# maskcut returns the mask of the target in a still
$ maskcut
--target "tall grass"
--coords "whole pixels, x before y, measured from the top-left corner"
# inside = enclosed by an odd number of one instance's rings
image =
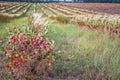
[[[120,60],[120,39],[116,38],[117,39],[112,39],[109,35],[105,35],[100,33],[96,31],[91,31],[80,28],[74,25],[68,24],[66,25],[55,23],[51,25],[48,36],[52,39],[54,39],[56,44],[55,46],[56,50],[61,50],[62,52],[62,54],[58,55],[58,58],[56,62],[55,68],[53,72],[57,76],[75,76],[79,75],[86,80],[94,80],[100,78],[104,79],[115,80],[120,79],[119,75],[120,73],[120,64],[119,66]],[[67,58],[70,54],[72,57],[70,61],[67,60]]]

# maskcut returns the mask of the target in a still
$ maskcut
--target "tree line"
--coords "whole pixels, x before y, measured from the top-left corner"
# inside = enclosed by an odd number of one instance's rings
[[[84,2],[95,2],[108,3],[120,3],[120,0],[84,0]]]
[[[120,0],[72,0],[69,2],[93,2],[106,3],[120,3]],[[1,1],[5,1],[18,2],[60,2],[62,1],[60,0],[0,0]],[[68,2],[65,0],[63,1],[62,2]]]

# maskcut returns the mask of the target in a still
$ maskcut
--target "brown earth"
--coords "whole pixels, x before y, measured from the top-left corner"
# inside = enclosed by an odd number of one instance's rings
[[[104,3],[59,3],[61,4],[69,7],[73,7],[77,8],[82,9],[90,10],[99,12],[113,14],[120,14],[120,4]]]

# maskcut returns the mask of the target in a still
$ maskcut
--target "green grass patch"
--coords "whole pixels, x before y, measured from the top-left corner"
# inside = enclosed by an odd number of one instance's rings
[[[50,24],[48,36],[51,39],[55,40],[55,49],[57,50],[61,50],[62,52],[62,54],[58,55],[56,60],[57,60],[55,65],[54,68],[55,68],[53,72],[54,73],[58,76],[70,75],[75,76],[80,74],[83,75],[87,75],[86,78],[88,77],[88,79],[93,79],[99,74],[105,78],[109,78],[113,80],[118,79],[120,78],[119,76],[120,72],[119,61],[120,63],[120,39],[116,38],[117,39],[113,39],[108,35],[104,35],[99,32],[95,31],[90,31],[86,29],[81,28],[71,24],[61,24],[55,23],[51,25]],[[70,61],[67,60],[68,55],[71,55],[72,57]],[[85,76],[84,77],[85,79]]]
[[[7,28],[11,28],[15,26],[18,27],[24,26],[28,25],[27,18],[28,17],[19,17],[21,18],[12,19],[5,21],[0,22],[0,39],[5,38],[5,37],[7,34]]]
[[[11,28],[15,26],[18,27],[24,26],[28,26],[28,20],[27,20],[29,15],[32,13],[33,9],[33,4],[24,15],[20,17],[12,19],[1,21],[0,22],[0,39],[2,39],[6,37],[7,35],[7,28]]]

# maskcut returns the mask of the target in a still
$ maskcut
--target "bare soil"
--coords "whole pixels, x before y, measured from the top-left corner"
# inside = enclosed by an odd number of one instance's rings
[[[120,4],[106,3],[61,3],[59,4],[64,5],[70,7],[75,7],[76,8],[89,10],[94,11],[105,13],[114,14],[120,14]]]

